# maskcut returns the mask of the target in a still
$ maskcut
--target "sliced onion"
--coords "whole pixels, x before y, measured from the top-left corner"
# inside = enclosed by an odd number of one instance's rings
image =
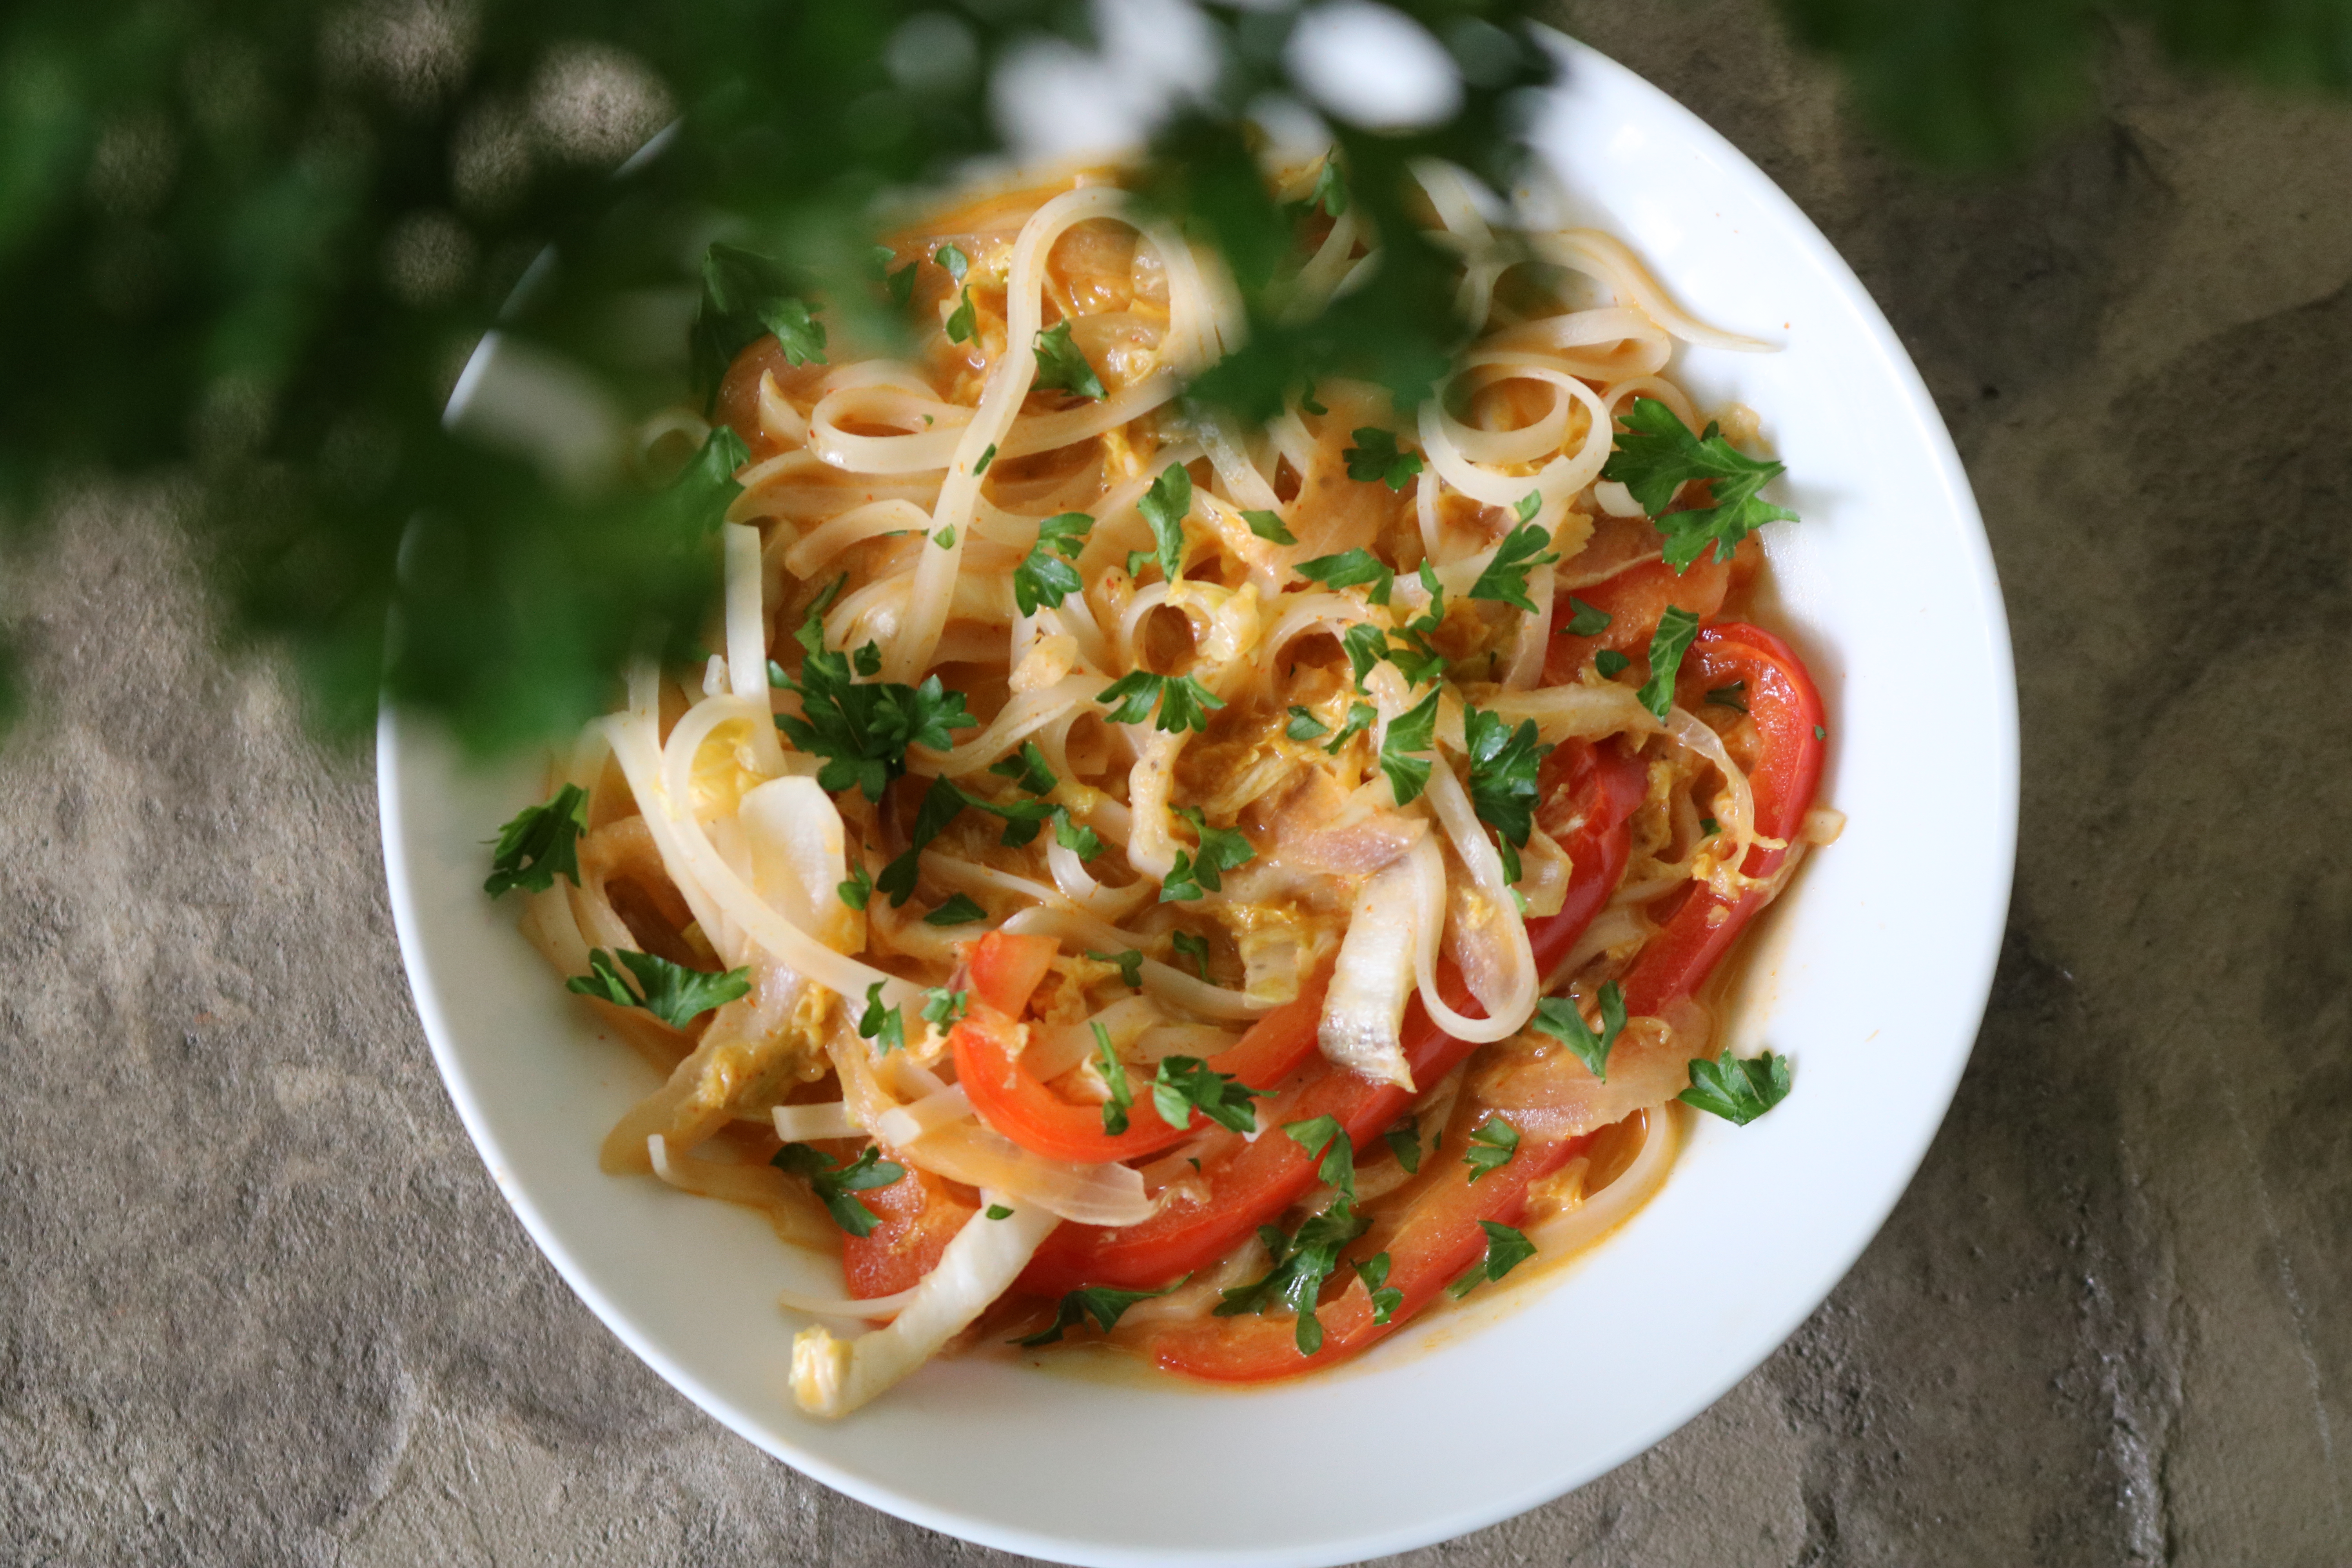
[[[862,945],[858,914],[843,902],[837,891],[847,877],[845,826],[833,800],[814,778],[786,775],[755,786],[742,795],[736,814],[749,851],[752,887],[759,896],[817,941],[838,952],[850,952]]]
[[[1327,1060],[1367,1078],[1413,1090],[1414,1085],[1402,1049],[1402,1022],[1424,952],[1434,954],[1436,929],[1444,915],[1443,865],[1432,842],[1425,837],[1405,855],[1362,882],[1359,888],[1318,1024],[1318,1044]],[[1427,870],[1436,864],[1437,897],[1431,899]]]
[[[1455,962],[1488,1016],[1473,1020],[1444,1003],[1435,983],[1433,953],[1419,955],[1417,972],[1423,1002],[1432,1020],[1447,1034],[1465,1041],[1484,1042],[1507,1037],[1523,1027],[1534,1010],[1539,988],[1531,947],[1497,852],[1451,768],[1441,763],[1433,773],[1426,795],[1489,918],[1478,931],[1466,930],[1459,919],[1450,921],[1448,934]],[[1424,841],[1423,847],[1432,858],[1438,855],[1433,842]]]
[[[772,1117],[777,1135],[787,1142],[855,1137],[865,1131],[851,1116],[845,1101],[796,1105],[779,1104],[772,1108]]]

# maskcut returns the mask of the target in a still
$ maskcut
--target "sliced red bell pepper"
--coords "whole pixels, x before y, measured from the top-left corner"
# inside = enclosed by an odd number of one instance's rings
[[[1148,1289],[1214,1263],[1259,1226],[1275,1220],[1315,1184],[1315,1163],[1296,1142],[1271,1130],[1249,1143],[1228,1133],[1202,1159],[1210,1191],[1205,1202],[1172,1202],[1138,1226],[1111,1229],[1066,1223],[1050,1236],[1022,1278],[1019,1289],[1048,1297],[1089,1284]],[[1574,871],[1561,910],[1528,925],[1538,973],[1547,974],[1563,958],[1622,879],[1629,853],[1628,820],[1643,797],[1644,773],[1641,763],[1612,747],[1561,749],[1574,809],[1560,826]],[[1289,1122],[1334,1115],[1360,1151],[1397,1121],[1413,1097],[1403,1089],[1320,1063],[1304,1081],[1259,1109],[1260,1126],[1272,1130]],[[1402,1029],[1406,1058],[1416,1085],[1433,1086],[1475,1048],[1438,1030],[1416,998],[1409,1005]],[[1450,1005],[1466,1013],[1478,1006],[1451,963],[1439,965],[1440,991]]]
[[[1354,1354],[1401,1325],[1482,1256],[1487,1240],[1479,1220],[1516,1224],[1530,1184],[1563,1164],[1585,1141],[1524,1138],[1511,1162],[1473,1183],[1465,1166],[1415,1201],[1388,1247],[1391,1264],[1385,1284],[1403,1296],[1386,1324],[1375,1324],[1369,1293],[1359,1278],[1317,1316],[1325,1331],[1322,1347],[1313,1358],[1297,1355],[1295,1321],[1286,1317],[1203,1321],[1174,1327],[1154,1337],[1153,1354],[1162,1369],[1213,1381],[1253,1382],[1285,1377]],[[1801,662],[1781,641],[1749,625],[1732,623],[1704,629],[1689,649],[1677,679],[1692,700],[1739,679],[1760,740],[1759,753],[1748,774],[1759,834],[1793,841],[1818,786],[1825,732],[1820,697]],[[1629,1013],[1648,1016],[1697,989],[1749,920],[1769,900],[1761,888],[1729,900],[1696,886],[1649,942],[1622,984]],[[1766,878],[1782,863],[1787,851],[1752,848],[1742,869],[1750,877]]]
[[[1385,1248],[1391,1261],[1383,1286],[1401,1294],[1386,1323],[1377,1323],[1369,1291],[1360,1278],[1351,1278],[1339,1297],[1316,1310],[1325,1336],[1317,1354],[1302,1357],[1296,1347],[1296,1320],[1290,1316],[1209,1319],[1173,1326],[1152,1336],[1150,1352],[1160,1369],[1214,1382],[1259,1382],[1291,1376],[1354,1355],[1391,1332],[1481,1260],[1488,1242],[1481,1220],[1514,1226],[1523,1215],[1532,1184],[1559,1169],[1591,1140],[1583,1136],[1554,1140],[1523,1138],[1511,1161],[1474,1181],[1462,1164],[1414,1201]]]
[[[1821,698],[1801,659],[1780,639],[1748,624],[1725,623],[1702,629],[1687,651],[1677,679],[1687,708],[1709,690],[1745,681],[1744,698],[1759,739],[1759,754],[1748,773],[1759,835],[1793,843],[1814,800],[1823,763],[1825,727]],[[1730,899],[1696,883],[1648,942],[1622,984],[1627,1008],[1633,1015],[1656,1015],[1669,1001],[1696,993],[1746,926],[1769,902],[1770,891],[1759,887]],[[1749,878],[1767,879],[1783,863],[1787,849],[1750,848],[1741,870]]]

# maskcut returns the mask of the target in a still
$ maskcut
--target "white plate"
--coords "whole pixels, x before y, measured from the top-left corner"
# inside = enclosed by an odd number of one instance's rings
[[[1610,60],[1575,47],[1539,142],[1584,215],[1628,240],[1699,317],[1786,343],[1776,356],[1689,353],[1677,372],[1704,406],[1735,396],[1759,409],[1804,521],[1765,532],[1785,626],[1823,689],[1833,727],[1822,799],[1851,816],[1844,839],[1815,857],[1768,924],[1733,1026],[1735,1049],[1772,1046],[1796,1061],[1792,1098],[1750,1128],[1701,1122],[1661,1195],[1582,1262],[1486,1308],[1417,1326],[1339,1374],[1238,1394],[974,1357],[936,1364],[841,1424],[801,1416],[785,1389],[791,1331],[774,1290],[837,1286],[745,1210],[598,1173],[598,1139],[654,1079],[628,1049],[600,1036],[480,889],[486,836],[534,791],[535,779],[467,774],[422,725],[388,714],[380,731],[381,802],[392,902],[423,1022],[457,1106],[508,1201],[572,1289],[640,1357],[718,1420],[813,1478],[903,1518],[998,1548],[1084,1564],[1331,1564],[1408,1550],[1503,1520],[1595,1478],[1663,1438],[1746,1375],[1811,1312],[1876,1232],[1926,1151],[1963,1068],[1988,994],[2008,899],[2017,804],[2016,716],[2007,626],[1979,519],[1949,438],[1909,359],[1857,280],[1814,227],[1754,165],[1697,119]]]

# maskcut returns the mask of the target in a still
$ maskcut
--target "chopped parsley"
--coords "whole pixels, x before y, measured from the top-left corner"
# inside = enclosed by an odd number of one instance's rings
[[[1323,1331],[1315,1315],[1316,1300],[1323,1284],[1337,1268],[1339,1253],[1370,1226],[1370,1218],[1356,1214],[1349,1197],[1337,1197],[1329,1206],[1303,1223],[1295,1236],[1286,1237],[1273,1226],[1261,1226],[1258,1234],[1270,1253],[1274,1266],[1260,1280],[1224,1290],[1215,1316],[1263,1313],[1276,1305],[1287,1305],[1298,1314],[1294,1341],[1301,1355],[1312,1355],[1322,1347]]]
[[[1106,1332],[1114,1328],[1126,1310],[1137,1302],[1168,1295],[1186,1282],[1188,1275],[1158,1290],[1139,1291],[1103,1287],[1087,1287],[1065,1293],[1058,1305],[1054,1324],[1041,1332],[1009,1342],[1024,1347],[1034,1347],[1060,1342],[1068,1329],[1078,1326],[1085,1318],[1092,1318],[1097,1328]]]
[[[1094,1062],[1107,1087],[1108,1097],[1099,1110],[1105,1133],[1115,1137],[1125,1133],[1129,1129],[1133,1098],[1125,1067],[1114,1048],[1106,1026],[1097,1022],[1090,1026],[1096,1041]]]
[[[1612,616],[1570,595],[1568,602],[1573,613],[1562,630],[1568,635],[1587,637],[1597,636],[1612,623]]]
[[[1427,785],[1433,766],[1431,762],[1407,753],[1431,751],[1434,743],[1434,730],[1441,693],[1433,689],[1422,701],[1390,721],[1381,751],[1379,764],[1390,782],[1397,805],[1401,807],[1418,798]]]
[[[1336,1116],[1328,1114],[1285,1124],[1283,1131],[1313,1159],[1318,1159],[1318,1178],[1351,1202],[1357,1195],[1352,1144]]]
[[[1383,1134],[1383,1140],[1407,1174],[1416,1173],[1423,1152],[1415,1117],[1407,1117],[1400,1126],[1391,1129]]]
[[[1513,503],[1512,509],[1516,521],[1521,524],[1531,523],[1542,509],[1542,499],[1540,491],[1530,491]]]
[[[1040,606],[1058,607],[1069,595],[1082,591],[1083,583],[1072,563],[1081,552],[1095,521],[1087,512],[1069,511],[1042,521],[1034,547],[1013,571],[1013,586],[1017,605],[1024,616],[1034,616]]]
[[[1296,563],[1295,569],[1301,576],[1334,590],[1368,584],[1372,587],[1368,598],[1371,604],[1384,606],[1389,605],[1395,572],[1370,551],[1360,547],[1339,553],[1314,558]]]
[[[1597,998],[1602,1028],[1595,1035],[1572,998],[1547,997],[1540,999],[1530,1026],[1562,1042],[1597,1079],[1605,1082],[1607,1060],[1613,1044],[1627,1022],[1627,1008],[1621,987],[1613,979],[1601,986]]]
[[[1699,823],[1702,837],[1713,837],[1721,831],[1719,823],[1711,816],[1702,816]]]
[[[1493,557],[1468,592],[1467,598],[1504,603],[1533,615],[1538,608],[1528,594],[1528,577],[1532,568],[1558,562],[1558,552],[1547,551],[1551,534],[1540,526],[1530,523],[1507,534]]]
[[[1748,710],[1744,696],[1747,682],[1743,680],[1735,680],[1727,686],[1707,689],[1705,699],[1708,703],[1730,708],[1746,714]]]
[[[1063,847],[1074,852],[1082,863],[1091,861],[1103,852],[1103,844],[1094,828],[1076,825],[1066,807],[1057,805],[1053,808],[1052,818],[1056,842]]]
[[[1236,1076],[1214,1072],[1202,1059],[1183,1056],[1170,1056],[1160,1059],[1151,1089],[1153,1108],[1170,1128],[1187,1128],[1193,1110],[1231,1131],[1247,1135],[1258,1130],[1253,1100],[1267,1093],[1241,1083]]]
[[[1505,719],[1490,711],[1465,708],[1465,741],[1470,766],[1469,791],[1476,815],[1500,835],[1509,881],[1519,880],[1518,850],[1526,847],[1533,823],[1533,812],[1539,796],[1539,773],[1542,762],[1554,747],[1538,742],[1536,721],[1527,719],[1515,731]]]
[[[1738,542],[1767,521],[1798,520],[1794,512],[1761,500],[1761,487],[1785,471],[1782,464],[1746,457],[1721,436],[1719,425],[1711,421],[1702,435],[1695,436],[1664,402],[1638,396],[1623,419],[1629,429],[1618,436],[1615,448],[1602,471],[1602,478],[1624,484],[1664,538],[1664,557],[1679,574],[1712,546],[1716,562],[1728,561]],[[1709,480],[1714,505],[1675,511],[1665,510],[1685,482]]]
[[[1402,1304],[1402,1292],[1393,1288],[1383,1288],[1391,1266],[1391,1255],[1385,1251],[1355,1264],[1358,1274],[1365,1285],[1374,1311],[1372,1321],[1375,1326],[1387,1325],[1391,1320],[1392,1315]]]
[[[889,895],[892,908],[902,907],[913,892],[919,875],[920,853],[971,800],[950,779],[934,778],[919,807],[909,836],[909,848],[888,862],[875,882],[876,889]]]
[[[991,443],[983,450],[976,461],[972,470],[975,477],[984,475],[992,463],[999,448],[995,443]]]
[[[964,1017],[968,1012],[970,994],[969,990],[950,990],[945,987],[934,987],[925,990],[921,1016],[928,1022],[944,1030],[951,1027]]]
[[[1193,678],[1164,676],[1146,670],[1133,670],[1097,695],[1093,700],[1111,707],[1106,718],[1114,723],[1140,723],[1158,708],[1155,728],[1163,731],[1206,731],[1208,710],[1223,709],[1226,704]]]
[[[1000,1221],[1013,1216],[1014,1210],[1010,1206],[999,1204],[991,1204],[985,1211],[985,1218],[992,1221]]]
[[[1141,990],[1140,971],[1145,956],[1139,950],[1129,949],[1115,954],[1087,951],[1086,956],[1114,966],[1118,972],[1124,983],[1132,990]]]
[[[870,1144],[845,1165],[805,1142],[787,1142],[771,1159],[771,1163],[782,1171],[804,1177],[838,1226],[852,1237],[865,1237],[879,1225],[879,1217],[853,1194],[893,1184],[906,1176],[905,1167],[881,1159],[879,1148]]]
[[[1347,188],[1336,158],[1327,156],[1308,199],[1309,208],[1320,208],[1326,216],[1336,219],[1346,212],[1349,203]]]
[[[969,924],[986,920],[986,910],[967,894],[958,892],[924,917],[924,923],[937,927],[950,927]]]
[[[1285,735],[1293,741],[1308,742],[1319,739],[1330,733],[1329,727],[1319,721],[1306,707],[1293,706],[1288,709],[1288,721],[1285,728]]]
[[[902,1012],[898,1008],[885,1006],[881,998],[884,984],[877,981],[867,988],[865,1009],[855,1026],[861,1037],[874,1042],[877,1051],[885,1056],[905,1046],[905,1025]]]
[[[1816,741],[1826,741],[1826,731],[1824,726],[1817,725],[1813,729],[1813,734]]]
[[[946,334],[950,342],[962,342],[971,338],[975,331],[975,311],[970,290],[964,282],[969,268],[969,260],[962,251],[952,244],[940,246],[933,258],[949,274],[960,290],[960,303],[945,322]]]
[[[1755,1121],[1787,1098],[1792,1086],[1790,1060],[1769,1050],[1757,1058],[1723,1058],[1714,1061],[1696,1058],[1687,1065],[1692,1086],[1676,1097],[1683,1102],[1742,1126]]]
[[[611,952],[598,948],[590,952],[591,974],[567,979],[568,991],[604,1000],[620,1006],[642,1008],[672,1028],[683,1030],[700,1014],[747,994],[751,988],[748,966],[716,974],[689,968],[650,953],[626,949]],[[635,989],[623,978],[622,968],[636,980]]]
[[[838,587],[838,582],[814,603],[795,637],[805,655],[797,681],[772,664],[770,681],[803,696],[803,716],[777,715],[774,723],[799,749],[826,760],[817,777],[821,787],[836,792],[855,786],[877,804],[890,782],[905,773],[908,747],[918,744],[942,751],[951,746],[954,730],[977,728],[980,722],[967,711],[963,693],[945,691],[936,673],[916,687],[892,682],[854,680],[850,658],[824,647],[822,615]],[[878,651],[868,660],[870,646],[859,650],[857,668],[864,674],[878,668]]]
[[[932,535],[932,542],[936,546],[944,550],[951,550],[955,545],[957,535],[956,530],[952,524]]]
[[[1192,932],[1178,931],[1171,933],[1171,940],[1173,951],[1192,960],[1198,977],[1205,981],[1210,948],[1205,939]]]
[[[1349,659],[1356,686],[1360,691],[1371,668],[1390,656],[1387,635],[1380,626],[1368,622],[1360,622],[1349,626],[1341,635],[1341,645]]]
[[[887,246],[877,246],[875,258],[876,270],[884,282],[889,298],[894,305],[902,309],[909,303],[917,276],[919,262],[914,259],[893,270],[889,266],[897,254]]]
[[[1402,492],[1423,469],[1423,462],[1419,453],[1401,452],[1395,433],[1380,426],[1357,427],[1351,434],[1352,443],[1342,454],[1350,479],[1360,482],[1383,482],[1393,491]]]
[[[1036,389],[1066,391],[1083,398],[1100,400],[1107,396],[1105,386],[1081,350],[1071,341],[1072,322],[1065,321],[1038,334],[1033,343],[1037,370],[1032,385]]]
[[[1257,537],[1280,545],[1296,545],[1297,541],[1287,530],[1278,513],[1264,510],[1244,510],[1241,515],[1252,532]]]
[[[789,271],[779,263],[754,251],[721,242],[710,245],[703,259],[703,290],[689,338],[693,382],[709,404],[738,353],[764,334],[773,333],[789,363],[824,363],[825,331],[806,302],[793,293]]]
[[[1501,1279],[1517,1265],[1536,1254],[1536,1247],[1519,1230],[1493,1221],[1482,1220],[1478,1222],[1488,1237],[1488,1246],[1482,1263],[1449,1288],[1449,1293],[1457,1299],[1465,1297],[1481,1282]]]
[[[1612,679],[1629,667],[1631,661],[1628,656],[1614,650],[1603,649],[1595,653],[1595,668],[1604,679]]]
[[[1642,703],[1657,720],[1665,721],[1673,705],[1676,673],[1684,654],[1698,630],[1698,616],[1671,605],[1663,613],[1650,646],[1650,674],[1637,694]]]
[[[1185,548],[1183,521],[1192,505],[1192,487],[1188,470],[1181,464],[1171,463],[1137,501],[1137,509],[1150,528],[1156,542],[1156,552],[1166,581],[1171,584],[1182,579]]]
[[[586,831],[587,792],[569,783],[549,802],[526,807],[502,826],[493,853],[491,874],[482,886],[491,898],[518,888],[533,892],[549,890],[559,873],[577,885],[579,879],[576,851],[578,838]]]
[[[1515,1157],[1521,1142],[1520,1134],[1511,1122],[1495,1116],[1481,1123],[1469,1136],[1469,1147],[1462,1162],[1470,1167],[1469,1182],[1474,1184],[1482,1177],[1506,1165]]]
[[[1255,859],[1255,851],[1239,830],[1209,827],[1202,814],[1197,807],[1175,807],[1175,814],[1193,826],[1199,841],[1196,852],[1178,850],[1168,877],[1164,879],[1160,902],[1198,899],[1206,891],[1221,891],[1223,874]]]
[[[836,892],[842,902],[852,910],[865,911],[875,885],[863,862],[853,861],[848,868],[848,878],[837,885]]]
[[[1369,729],[1378,720],[1378,710],[1370,703],[1357,702],[1351,705],[1346,722],[1328,745],[1324,748],[1328,753],[1335,755],[1353,736]]]
[[[1016,752],[1008,755],[986,769],[991,774],[1011,780],[1031,794],[1042,796],[1050,794],[1057,785],[1058,781],[1042,750],[1033,742],[1024,742]]]

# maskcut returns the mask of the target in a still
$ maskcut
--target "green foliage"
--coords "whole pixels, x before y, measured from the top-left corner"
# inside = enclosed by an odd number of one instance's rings
[[[184,479],[191,526],[238,635],[290,649],[331,731],[362,730],[382,694],[438,712],[482,750],[551,734],[610,703],[614,671],[631,656],[688,657],[715,601],[728,448],[716,446],[663,489],[685,453],[656,453],[645,475],[617,439],[556,457],[445,426],[441,411],[471,347],[495,325],[505,353],[551,373],[615,435],[658,405],[699,400],[748,335],[777,331],[789,357],[818,359],[832,342],[891,347],[920,262],[875,255],[874,203],[997,150],[988,95],[999,62],[1048,37],[1089,48],[1086,7],[1047,0],[709,0],[685,6],[562,0],[387,9],[260,0],[17,0],[0,13],[0,530],[20,531],[72,476],[106,471]],[[1507,190],[1520,162],[1517,90],[1551,79],[1528,0],[1398,0],[1451,51],[1469,87],[1452,120],[1403,133],[1335,124],[1335,155],[1306,201],[1287,204],[1261,182],[1242,107],[1290,86],[1282,60],[1297,9],[1214,6],[1221,77],[1158,132],[1138,181],[1141,195],[1228,258],[1247,321],[1244,345],[1195,379],[1192,398],[1257,420],[1341,374],[1383,385],[1410,411],[1469,331],[1454,310],[1455,258],[1418,232],[1411,163],[1436,156]],[[2267,6],[2198,0],[1780,0],[1798,37],[1840,62],[1871,121],[1897,142],[1948,164],[2013,162],[2083,110],[2101,37],[2115,21],[2143,24],[2176,60],[2338,93],[2352,86],[2352,9],[2338,0]],[[1382,261],[1320,311],[1294,311],[1284,272],[1307,226],[1344,209]],[[1054,379],[1085,395],[1083,363],[1061,362]],[[1396,485],[1412,458],[1401,450],[1376,476]],[[888,47],[911,22],[928,47]]]

